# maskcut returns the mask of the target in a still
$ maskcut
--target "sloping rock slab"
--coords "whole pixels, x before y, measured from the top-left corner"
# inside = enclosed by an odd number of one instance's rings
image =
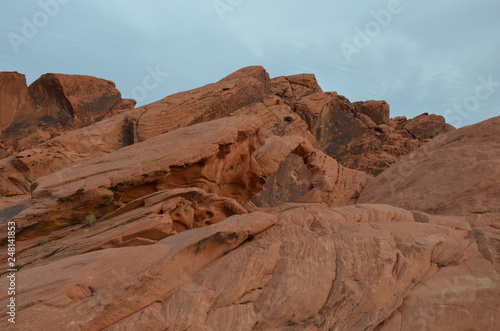
[[[357,203],[382,203],[434,214],[461,215],[471,214],[494,213],[500,213],[500,116],[480,123],[462,128],[439,136],[412,153],[404,157],[396,164],[378,176],[365,187]]]

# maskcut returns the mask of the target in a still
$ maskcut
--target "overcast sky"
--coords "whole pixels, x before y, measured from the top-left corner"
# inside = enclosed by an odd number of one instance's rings
[[[405,0],[337,1],[315,0],[174,0],[155,1],[95,0],[19,0],[0,2],[0,71],[17,71],[26,75],[29,84],[47,72],[90,75],[114,81],[124,96],[137,98],[140,105],[155,101],[173,93],[195,88],[216,81],[244,66],[263,65],[272,77],[302,73],[314,73],[324,91],[336,91],[353,101],[376,99],[385,99],[391,106],[391,115],[413,117],[424,112],[444,115],[455,127],[472,124],[500,114],[500,1],[496,0]]]

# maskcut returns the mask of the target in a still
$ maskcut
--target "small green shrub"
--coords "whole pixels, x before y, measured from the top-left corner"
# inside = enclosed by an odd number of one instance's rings
[[[43,238],[40,242],[40,244],[41,246],[47,244],[48,243],[48,239],[47,238]]]
[[[323,324],[321,323],[323,323],[322,318],[319,314],[319,313],[314,316],[314,321],[318,328],[319,327]]]
[[[97,222],[96,218],[92,213],[91,215],[87,215],[82,223],[85,224],[90,227],[93,227],[96,223]]]

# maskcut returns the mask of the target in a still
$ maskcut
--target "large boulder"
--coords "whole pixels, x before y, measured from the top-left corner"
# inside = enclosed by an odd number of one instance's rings
[[[114,83],[110,81],[90,76],[57,74],[45,74],[30,85],[29,90],[32,97],[38,114],[47,121],[55,121],[60,123],[64,126],[72,125],[74,127],[86,126],[101,120],[117,105],[121,104],[121,94],[116,88]]]
[[[17,124],[27,120],[31,120],[35,115],[35,108],[26,83],[25,75],[14,72],[0,72],[0,134],[14,124]]]
[[[407,121],[405,121],[398,125],[398,129],[406,130],[412,135],[419,139],[431,139],[443,133],[454,130],[454,127],[446,123],[444,117],[438,115],[425,113],[418,116]]]
[[[135,107],[135,100],[121,99],[121,95],[113,82],[95,77],[79,75],[51,74],[44,74],[27,88],[24,75],[14,72],[0,72],[0,133],[14,151],[21,151],[31,148],[52,138],[70,130],[88,126],[101,120],[107,116],[115,115]]]
[[[381,124],[390,125],[390,120],[389,113],[390,115],[389,106],[386,101],[381,101],[369,100],[371,101],[357,102],[353,103],[354,108],[357,112],[368,116],[374,122],[379,125]]]

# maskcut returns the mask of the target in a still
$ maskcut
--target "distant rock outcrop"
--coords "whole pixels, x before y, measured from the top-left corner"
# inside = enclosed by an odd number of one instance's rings
[[[113,114],[134,108],[136,101],[128,99],[121,99],[121,94],[116,88],[114,82],[89,76],[58,74],[47,74],[43,75],[28,87],[26,83],[25,76],[16,72],[0,72],[0,131],[6,139],[16,140],[43,129],[53,133],[58,133],[90,125],[99,121],[109,114]],[[22,150],[24,146],[18,146],[17,150]]]
[[[24,121],[31,121],[36,117],[34,104],[29,92],[25,76],[16,72],[0,72],[0,133],[8,129],[12,125],[18,125]]]
[[[121,94],[116,88],[113,82],[89,76],[54,74],[45,74],[30,85],[29,90],[34,102],[37,113],[47,117],[60,123],[64,126],[69,126],[76,127],[87,126],[102,119],[122,102]]]
[[[358,102],[352,103],[358,113],[363,114],[369,117],[375,124],[380,125],[390,125],[390,119],[389,114],[390,116],[389,105],[384,101],[373,101]]]
[[[419,128],[418,124],[421,123],[429,133],[425,134],[414,134],[405,127],[406,120],[395,122],[389,119],[389,105],[384,101],[373,101],[350,103],[348,99],[334,92],[322,92],[311,83],[306,87],[302,86],[298,95],[293,94],[285,99],[296,113],[308,124],[309,129],[325,152],[336,159],[345,166],[377,175],[396,162],[398,158],[417,148],[426,141],[430,134],[434,136],[454,129],[453,127],[444,123],[444,119],[440,115],[424,116],[422,120],[410,122],[409,128]],[[271,81],[280,87],[281,91],[273,90],[278,95],[286,95],[285,90],[294,89],[287,87],[279,78]]]
[[[8,253],[0,256],[1,277],[9,268],[21,268],[16,273],[17,323],[9,326],[12,330],[330,330],[497,330],[500,301],[500,190],[500,117],[457,130],[436,115],[423,114],[413,119],[391,118],[386,101],[353,102],[334,92],[323,92],[312,74],[270,78],[262,66],[246,67],[215,83],[173,95],[136,109],[134,100],[123,100],[112,82],[87,76],[46,74],[27,88],[24,77],[16,73],[0,73],[0,198],[0,244],[7,247],[11,221],[16,225],[16,265],[11,265]],[[10,299],[6,290],[0,294],[0,305],[6,306]],[[4,314],[0,324],[8,323]]]

